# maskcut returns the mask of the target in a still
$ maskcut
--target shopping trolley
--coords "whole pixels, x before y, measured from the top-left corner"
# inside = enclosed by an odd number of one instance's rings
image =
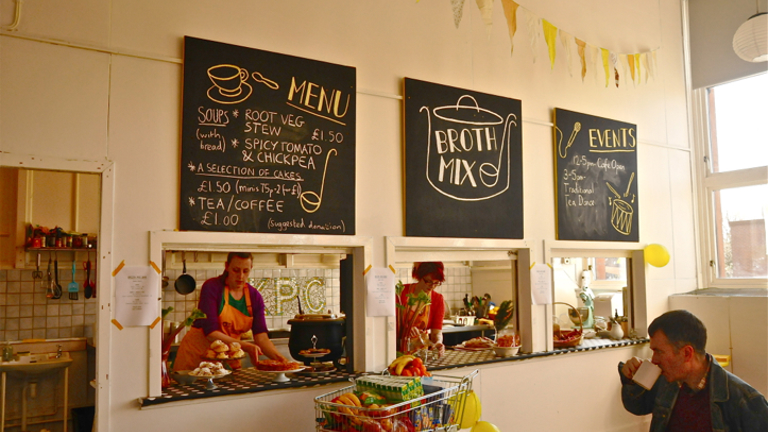
[[[349,386],[315,397],[316,430],[324,432],[394,432],[414,430],[418,432],[457,432],[463,416],[466,397],[472,388],[473,379],[478,373],[478,369],[463,377],[436,375],[421,378],[424,395],[417,398],[385,406],[358,407],[332,402],[338,397],[356,390],[356,385]],[[405,383],[414,379],[410,377],[390,376],[391,381]]]

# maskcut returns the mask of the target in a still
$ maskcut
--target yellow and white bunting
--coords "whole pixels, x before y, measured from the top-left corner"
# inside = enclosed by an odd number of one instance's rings
[[[573,76],[571,52],[574,45],[580,61],[582,82],[584,82],[588,70],[592,69],[596,83],[602,83],[608,89],[612,80],[618,89],[621,81],[626,85],[631,81],[635,87],[639,84],[647,84],[649,80],[655,79],[657,66],[657,52],[659,48],[650,49],[646,51],[623,53],[615,51],[607,47],[601,47],[587,42],[582,38],[565,31],[554,23],[533,13],[513,0],[501,0],[508,29],[510,44],[510,54],[514,53],[514,40],[518,27],[518,18],[525,20],[534,63],[536,62],[540,38],[543,38],[547,46],[551,69],[554,69],[557,53],[557,39],[560,39],[562,51],[566,56],[565,61],[569,76]],[[491,37],[494,0],[475,0],[488,36]],[[462,19],[465,0],[451,0],[454,23],[457,29]]]

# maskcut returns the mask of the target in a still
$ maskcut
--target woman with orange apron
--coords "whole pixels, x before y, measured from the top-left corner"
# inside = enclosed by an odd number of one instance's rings
[[[240,343],[242,350],[249,355],[252,363],[256,364],[259,355],[263,354],[275,360],[286,361],[268,337],[264,309],[264,302],[259,292],[247,282],[253,261],[250,253],[233,253],[228,255],[224,273],[218,277],[207,280],[202,286],[198,309],[206,314],[206,318],[196,320],[179,347],[173,367],[173,371],[192,370],[198,367],[201,361],[208,360],[212,342],[219,340],[229,345],[235,342]],[[253,331],[254,341],[241,341],[242,334]],[[226,360],[233,370],[241,367],[240,360]]]

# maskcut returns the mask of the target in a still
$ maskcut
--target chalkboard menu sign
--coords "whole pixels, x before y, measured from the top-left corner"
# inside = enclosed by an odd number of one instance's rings
[[[355,68],[185,36],[181,170],[180,225],[181,230],[314,234],[355,234],[355,166],[356,72]]]
[[[557,237],[562,240],[639,241],[638,222],[639,206],[637,168],[637,129],[636,125],[561,109],[554,109],[555,129],[554,144],[557,223]]]
[[[523,194],[521,101],[493,95],[406,78],[404,82],[405,142],[405,204],[407,236],[523,239]]]

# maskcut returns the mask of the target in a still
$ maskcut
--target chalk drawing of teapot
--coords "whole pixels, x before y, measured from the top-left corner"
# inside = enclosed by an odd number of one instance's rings
[[[511,128],[516,125],[517,115],[510,113],[506,118],[488,109],[480,107],[474,97],[467,95],[462,95],[455,104],[431,108],[424,106],[418,111],[426,111],[428,126],[426,175],[428,181],[435,190],[448,197],[462,201],[479,201],[492,198],[506,191],[510,184],[510,167],[511,159],[510,150]],[[461,104],[466,99],[473,104]]]

